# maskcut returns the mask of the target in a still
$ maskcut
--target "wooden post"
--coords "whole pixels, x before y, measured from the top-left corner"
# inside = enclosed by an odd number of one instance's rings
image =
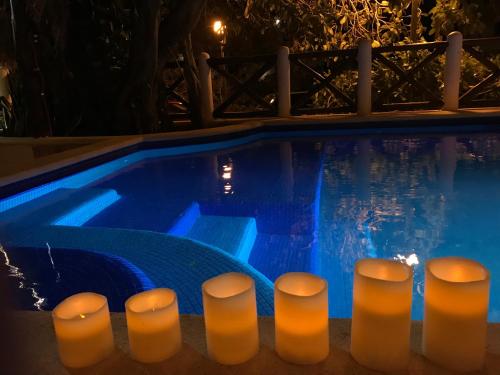
[[[444,105],[443,110],[456,111],[459,107],[459,96],[461,73],[461,65],[462,51],[463,37],[461,33],[457,31],[448,34],[448,46],[446,52],[446,61],[444,71],[444,88],[443,97]]]
[[[361,40],[358,47],[358,53],[357,57],[358,63],[358,76],[357,99],[357,113],[361,116],[366,116],[371,114],[372,108],[372,100],[371,96],[372,86],[371,78],[372,70],[372,49],[370,40]]]
[[[418,32],[417,34],[419,20],[419,16],[418,12],[420,3],[420,0],[412,0],[411,9],[411,15],[410,34],[410,38],[412,42],[412,43],[416,43],[418,39]]]
[[[203,120],[205,125],[213,121],[213,113],[214,109],[213,98],[212,82],[211,69],[207,61],[210,57],[208,53],[202,52],[199,61],[200,87],[201,93],[201,106],[202,104],[201,112]]]
[[[4,96],[2,97],[8,98],[10,95],[10,91],[8,81],[8,70],[0,65],[0,97]]]
[[[290,116],[291,108],[291,91],[290,72],[289,51],[289,47],[283,46],[279,48],[277,56],[277,69],[278,91],[278,113],[280,117],[285,117]]]

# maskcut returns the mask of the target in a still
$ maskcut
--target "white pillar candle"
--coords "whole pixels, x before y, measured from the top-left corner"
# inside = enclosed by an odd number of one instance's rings
[[[125,304],[128,333],[131,356],[138,361],[146,363],[151,363],[160,362],[167,359],[177,353],[182,348],[182,341],[177,299],[176,294],[173,290],[165,288],[159,288],[140,293],[133,296],[128,299]]]
[[[490,278],[488,270],[479,263],[468,259],[455,257],[433,259],[427,262],[426,267],[424,301],[425,301],[423,331],[423,353],[430,360],[446,368],[457,371],[476,371],[482,368],[485,360]]]
[[[214,360],[220,363],[229,365],[242,363],[252,358],[259,351],[259,340],[255,288],[253,279],[246,275],[238,273],[226,273],[206,281],[202,285],[204,314],[208,354]]]
[[[286,273],[275,281],[275,345],[276,351],[281,358],[289,362],[297,364],[313,364],[324,360],[329,354],[328,294],[327,281],[310,273]]]
[[[408,265],[394,261],[379,259],[364,259],[357,262],[355,268],[353,292],[353,309],[351,335],[351,355],[362,365],[375,370],[387,372],[404,370],[408,366],[410,349],[411,310],[413,276],[412,269]]]
[[[79,293],[68,298],[63,301],[53,310],[52,314],[60,358],[63,364],[68,367],[79,368],[90,366],[95,364],[104,359],[112,353],[114,349],[113,336],[108,305],[106,297],[93,293]]]

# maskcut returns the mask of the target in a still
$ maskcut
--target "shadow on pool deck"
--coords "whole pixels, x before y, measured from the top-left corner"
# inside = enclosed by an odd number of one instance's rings
[[[22,321],[17,334],[18,339],[26,345],[22,365],[26,366],[22,373],[45,374],[57,375],[62,374],[82,375],[109,374],[131,375],[148,374],[154,375],[173,374],[177,375],[190,374],[224,375],[265,374],[303,374],[374,375],[379,373],[364,368],[355,362],[349,353],[350,320],[331,319],[330,324],[331,349],[329,357],[320,364],[312,366],[298,366],[289,364],[281,360],[273,351],[274,327],[272,318],[259,318],[261,345],[260,353],[251,360],[243,364],[235,366],[225,366],[217,364],[207,358],[204,334],[203,318],[201,316],[185,315],[181,316],[181,321],[184,344],[182,351],[170,359],[161,363],[152,365],[144,365],[134,361],[129,357],[125,319],[123,313],[112,313],[112,321],[117,349],[111,357],[91,368],[76,370],[68,370],[61,365],[58,359],[50,312],[15,312],[14,319]],[[399,374],[415,375],[419,374],[430,375],[453,374],[434,365],[423,358],[420,353],[421,322],[413,322],[412,333],[412,356],[409,369]],[[493,375],[500,375],[500,324],[489,324],[488,354],[485,369],[478,374]]]

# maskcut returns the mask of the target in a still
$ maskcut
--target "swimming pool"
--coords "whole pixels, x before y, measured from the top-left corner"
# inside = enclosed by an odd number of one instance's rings
[[[352,272],[355,261],[365,257],[398,259],[415,267],[413,319],[422,319],[423,265],[428,258],[452,255],[469,257],[481,262],[491,271],[492,281],[489,321],[500,321],[500,135],[494,134],[399,137],[344,138],[302,134],[298,137],[273,139],[260,135],[216,143],[164,148],[143,149],[103,164],[0,200],[0,241],[7,271],[21,277],[23,289],[38,298],[34,303],[27,297],[24,308],[52,308],[64,295],[83,290],[95,290],[100,284],[115,280],[114,287],[104,290],[116,311],[125,295],[156,286],[172,287],[178,292],[181,313],[198,313],[202,312],[200,286],[202,281],[219,273],[234,270],[247,273],[256,279],[259,314],[272,314],[272,283],[280,274],[290,271],[314,272],[329,281],[330,316],[350,318],[352,301]],[[75,281],[71,269],[85,270],[85,275]],[[115,285],[123,285],[123,290],[117,294]],[[58,289],[61,283],[72,284]]]

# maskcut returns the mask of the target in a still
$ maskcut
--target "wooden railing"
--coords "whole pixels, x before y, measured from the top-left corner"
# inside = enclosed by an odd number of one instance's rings
[[[443,103],[439,77],[434,76],[442,71],[442,63],[435,61],[446,53],[447,42],[426,43],[380,47],[373,49],[373,73],[376,77],[373,83],[373,99],[372,108],[376,111],[419,109],[431,109],[443,107]],[[438,63],[438,69],[433,69],[429,65]],[[401,62],[400,55],[404,55],[405,67]],[[383,80],[383,85],[379,82]],[[388,79],[391,75],[395,76]]]
[[[475,72],[474,77],[463,77],[462,82],[462,90],[460,98],[460,106],[469,107],[500,106],[500,38],[486,38],[484,39],[476,39],[464,40],[463,45],[464,52],[480,63],[483,68],[481,72]],[[467,82],[472,78],[476,82]]]
[[[292,101],[291,113],[295,115],[306,114],[331,113],[343,113],[356,111],[356,94],[352,85],[345,85],[341,86],[333,81],[342,74],[354,73],[353,80],[357,79],[356,49],[348,49],[344,50],[339,50],[323,52],[316,52],[296,54],[290,54],[289,58],[293,78],[292,83]],[[322,93],[327,96],[321,100],[317,97]]]
[[[211,58],[207,61],[212,71],[218,75],[218,79],[214,79],[217,83],[216,105],[212,115],[217,118],[240,117],[273,116],[277,115],[276,84],[276,55],[264,55],[247,58],[238,57],[220,58]]]
[[[174,120],[179,119],[187,119],[190,114],[190,105],[188,91],[183,70],[185,62],[181,61],[173,61],[166,64],[164,68],[162,80],[163,84],[160,88],[159,97],[162,102],[159,108],[167,108],[168,114],[169,117]]]
[[[206,76],[199,78],[203,83],[204,106],[202,112],[208,114],[209,120],[216,118],[237,118],[261,116],[284,116],[308,114],[340,113],[357,112],[362,115],[377,111],[424,109],[439,109],[456,110],[461,107],[500,106],[500,38],[463,40],[460,33],[455,32],[450,35],[447,41],[370,48],[370,42],[363,44],[363,48],[291,54],[283,46],[278,54],[247,57],[210,58],[205,54],[202,70]],[[468,77],[468,70],[461,67],[465,61],[460,59],[462,51],[478,62],[481,68]],[[170,96],[190,108],[187,99],[176,91],[181,81],[174,81],[168,88]]]

